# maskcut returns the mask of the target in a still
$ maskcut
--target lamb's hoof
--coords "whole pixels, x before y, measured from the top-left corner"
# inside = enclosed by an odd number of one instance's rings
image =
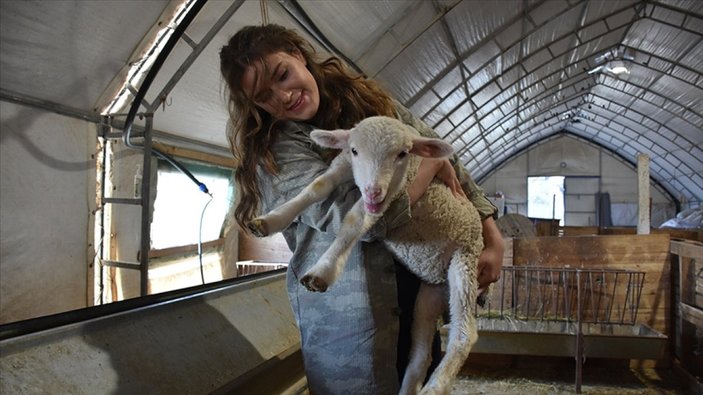
[[[483,308],[487,306],[486,305],[488,298],[488,291],[487,289],[482,292],[482,293],[478,295],[476,302],[478,305],[479,306]]]
[[[328,284],[320,278],[310,274],[305,274],[300,281],[302,285],[306,287],[309,291],[316,292],[324,292],[328,289]]]
[[[269,235],[266,226],[265,222],[260,218],[256,218],[246,224],[247,228],[257,237],[265,237]]]

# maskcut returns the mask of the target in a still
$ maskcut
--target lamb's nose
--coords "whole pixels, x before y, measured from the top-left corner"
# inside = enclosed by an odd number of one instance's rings
[[[376,201],[381,197],[382,191],[380,187],[376,185],[366,186],[365,191],[366,195],[368,199],[375,202]]]

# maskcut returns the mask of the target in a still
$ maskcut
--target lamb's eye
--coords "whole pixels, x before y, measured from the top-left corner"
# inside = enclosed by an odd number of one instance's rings
[[[408,154],[408,152],[406,151],[402,151],[398,154],[397,158],[400,159],[402,159],[406,157]]]
[[[357,156],[358,154],[357,150],[355,148],[351,148],[351,151],[352,155]]]

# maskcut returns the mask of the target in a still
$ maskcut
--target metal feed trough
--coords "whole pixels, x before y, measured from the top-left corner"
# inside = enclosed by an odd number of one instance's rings
[[[663,358],[668,337],[636,321],[645,277],[645,272],[615,269],[588,269],[523,266],[503,267],[501,279],[495,284],[488,302],[484,308],[476,306],[475,311],[478,318],[479,338],[471,353],[553,356],[574,356],[576,360],[575,384],[577,393],[581,393],[582,367],[586,357],[600,358],[655,359]]]

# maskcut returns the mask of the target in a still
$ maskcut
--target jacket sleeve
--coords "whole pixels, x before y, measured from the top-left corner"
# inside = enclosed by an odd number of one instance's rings
[[[262,198],[263,202],[262,209],[267,212],[289,200],[299,193],[317,177],[326,171],[329,167],[320,150],[309,137],[311,128],[299,124],[287,123],[279,134],[273,148],[279,171],[278,175],[272,175],[259,168],[258,176],[261,181]],[[352,180],[338,186],[330,196],[323,200],[314,204],[303,211],[296,220],[322,232],[337,234],[340,228],[345,215],[362,195]],[[409,221],[410,215],[408,198],[395,200],[381,219],[361,238],[366,242],[385,237],[387,231]]]
[[[455,171],[464,191],[469,199],[477,209],[480,215],[482,220],[492,216],[496,220],[498,210],[492,202],[485,196],[484,192],[475,182],[471,177],[469,173],[461,164],[457,155],[453,154],[450,160],[454,167]],[[412,114],[407,108],[396,102],[396,110],[400,120],[416,129],[423,137],[439,138],[436,132],[424,122]]]

